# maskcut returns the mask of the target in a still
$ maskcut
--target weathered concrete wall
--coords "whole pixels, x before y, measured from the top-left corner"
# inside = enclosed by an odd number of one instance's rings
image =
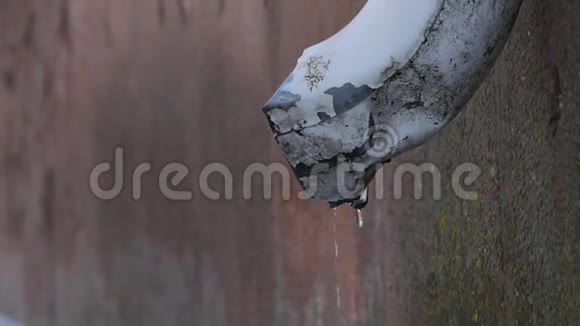
[[[485,174],[476,185],[482,200],[462,203],[445,190],[443,201],[384,200],[370,204],[365,229],[356,230],[349,209],[338,209],[337,233],[341,254],[334,272],[333,213],[320,203],[258,199],[242,200],[242,170],[251,162],[284,162],[259,108],[291,68],[303,48],[331,34],[351,18],[363,1],[320,1],[76,0],[3,0],[0,9],[0,310],[35,325],[326,325],[464,324],[471,321],[493,324],[570,324],[578,320],[580,200],[579,115],[579,5],[570,1],[526,1],[513,36],[494,71],[466,111],[436,139],[398,161],[434,162],[448,175],[457,164],[467,161],[480,164]],[[154,169],[144,180],[143,200],[133,201],[129,185],[115,201],[99,201],[89,190],[88,173],[100,161],[111,160],[116,145],[125,147],[126,185],[136,164],[149,160]],[[235,174],[234,200],[209,201],[200,193],[197,178],[204,165],[211,162],[225,162]],[[182,161],[192,169],[183,187],[195,190],[194,200],[179,203],[163,199],[154,179],[165,162]],[[341,308],[336,305],[336,283],[341,289]]]
[[[401,202],[393,227],[397,229],[398,278],[405,321],[415,324],[465,325],[473,321],[493,325],[572,325],[580,321],[580,242],[580,87],[580,40],[577,35],[580,19],[580,3],[557,1],[525,1],[518,22],[511,39],[491,75],[467,108],[450,127],[426,146],[404,157],[401,161],[432,162],[441,169],[445,188],[441,201],[428,200],[414,201],[408,191],[409,202]],[[480,165],[483,173],[473,188],[480,193],[478,201],[463,201],[454,196],[449,183],[453,171],[461,162]]]

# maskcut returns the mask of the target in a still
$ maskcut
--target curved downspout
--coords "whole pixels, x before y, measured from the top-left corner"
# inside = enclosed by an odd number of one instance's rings
[[[266,104],[264,110],[277,140],[301,184],[310,194],[312,198],[329,202],[332,207],[348,202],[356,208],[362,208],[366,203],[366,189],[374,176],[377,166],[406,151],[424,143],[449,123],[460,111],[475,92],[505,43],[521,5],[520,0],[369,0],[357,17],[345,28],[329,39],[305,50],[293,72]],[[422,2],[425,6],[415,9],[407,5],[414,1]],[[410,22],[403,31],[395,28]],[[388,16],[390,23],[382,21]]]

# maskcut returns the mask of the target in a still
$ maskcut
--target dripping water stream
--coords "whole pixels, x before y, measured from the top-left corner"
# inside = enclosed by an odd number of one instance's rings
[[[336,304],[337,310],[340,317],[341,309],[340,283],[338,264],[339,254],[339,250],[337,238],[336,223],[337,217],[336,208],[333,208],[333,228],[334,250],[334,267],[336,287]]]
[[[334,253],[334,271],[335,275],[336,295],[336,306],[338,314],[338,319],[342,321],[341,306],[340,278],[339,265],[338,267],[339,259],[339,248],[337,236],[337,215],[336,208],[333,208],[333,231]],[[357,225],[360,229],[364,226],[363,217],[361,210],[357,208],[355,216]]]

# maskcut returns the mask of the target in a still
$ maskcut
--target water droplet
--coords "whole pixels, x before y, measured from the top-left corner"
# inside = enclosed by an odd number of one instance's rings
[[[340,286],[339,273],[338,268],[339,250],[337,238],[336,223],[337,216],[336,212],[336,208],[333,208],[333,213],[334,217],[333,222],[334,244],[334,251],[335,255],[334,264],[335,279],[336,285],[336,303],[337,309],[339,312],[341,307]]]
[[[364,221],[362,213],[363,212],[359,209],[357,209],[356,212],[356,219],[358,227],[361,228],[364,226]]]

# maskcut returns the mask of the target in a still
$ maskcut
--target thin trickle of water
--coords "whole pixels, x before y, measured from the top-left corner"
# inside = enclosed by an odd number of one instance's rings
[[[363,212],[359,209],[357,209],[356,212],[356,219],[358,227],[361,228],[364,226],[364,221],[362,213]]]
[[[338,268],[339,250],[337,238],[336,224],[337,216],[336,212],[336,208],[333,208],[333,214],[334,216],[333,221],[334,229],[333,227],[334,239],[334,251],[335,255],[334,264],[335,279],[336,285],[336,303],[337,309],[340,313],[341,306],[340,287],[339,272]]]

